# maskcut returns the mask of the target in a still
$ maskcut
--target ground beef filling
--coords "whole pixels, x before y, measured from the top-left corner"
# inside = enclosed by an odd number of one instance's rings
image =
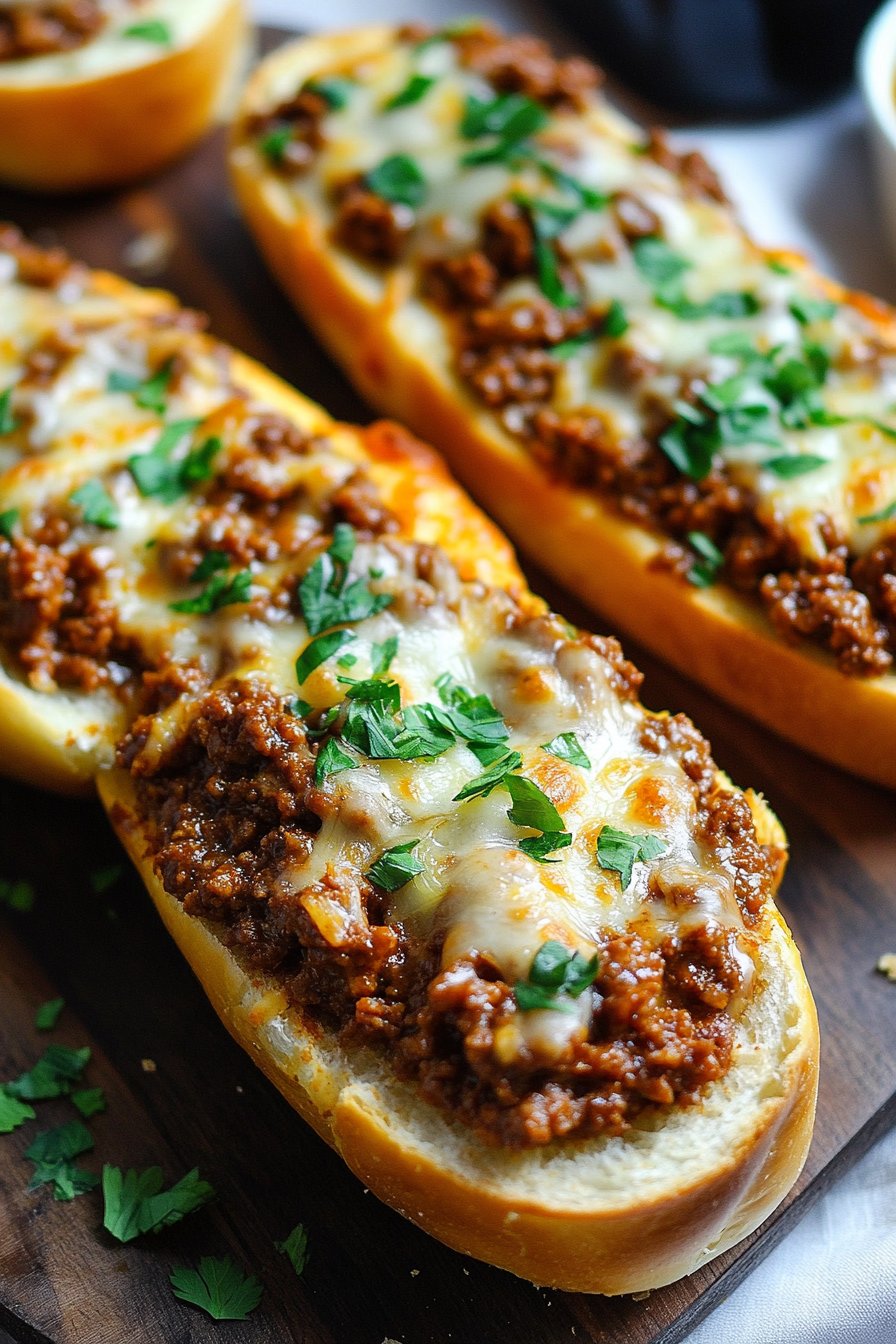
[[[215,921],[225,941],[252,965],[274,974],[309,1023],[373,1045],[386,1044],[401,1076],[418,1082],[423,1096],[473,1128],[483,1140],[513,1147],[536,1146],[569,1135],[623,1132],[647,1105],[692,1104],[704,1086],[723,1075],[730,1062],[733,1035],[732,1002],[741,984],[729,933],[711,927],[661,941],[638,932],[597,934],[600,968],[594,988],[594,1017],[590,1032],[549,1069],[523,1054],[502,1063],[499,1032],[517,1010],[510,987],[484,958],[476,957],[442,969],[438,944],[427,944],[388,920],[386,897],[355,868],[333,864],[315,885],[296,890],[288,871],[306,860],[329,802],[313,785],[316,746],[280,696],[250,680],[187,696],[176,739],[159,753],[151,715],[138,719],[120,747],[120,760],[134,778],[157,873],[188,912]],[[747,904],[766,892],[774,868],[755,842],[747,808],[743,814],[714,804],[704,810],[706,836],[729,847],[735,864],[746,862]],[[654,744],[659,751],[670,745],[708,800],[713,796],[714,767],[705,744],[686,719],[656,721]],[[634,695],[629,669],[616,649],[610,649],[620,681]]]
[[[0,10],[0,62],[23,59],[71,50],[84,45],[100,31],[106,21],[101,5],[95,0],[53,0],[53,2],[36,5],[14,5],[8,9]]]

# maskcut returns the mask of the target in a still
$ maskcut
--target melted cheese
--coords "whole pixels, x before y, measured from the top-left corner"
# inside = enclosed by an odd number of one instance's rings
[[[508,727],[507,748],[522,756],[522,771],[552,799],[574,841],[545,865],[520,850],[520,840],[534,831],[511,822],[506,788],[458,803],[456,796],[483,768],[463,742],[433,760],[362,761],[322,783],[324,824],[307,859],[281,871],[280,888],[302,902],[324,937],[336,945],[365,921],[359,878],[387,849],[414,840],[423,871],[392,895],[392,916],[429,937],[439,933],[446,971],[465,958],[485,957],[509,983],[525,977],[540,946],[551,938],[589,959],[603,930],[636,927],[661,935],[706,924],[742,932],[730,854],[697,841],[694,788],[675,756],[650,750],[642,742],[646,711],[620,696],[605,658],[548,617],[522,618],[506,592],[461,581],[446,563],[429,584],[417,577],[415,548],[404,538],[358,543],[351,561],[350,578],[367,579],[392,598],[390,606],[353,626],[351,677],[370,677],[376,645],[394,637],[398,647],[390,670],[405,705],[440,701],[437,680],[446,672],[471,691],[489,696]],[[109,373],[124,372],[145,380],[176,349],[182,369],[167,400],[166,420],[200,419],[197,438],[213,429],[224,438],[216,471],[232,452],[226,409],[235,399],[223,365],[201,341],[134,314],[92,290],[90,280],[66,280],[56,292],[22,285],[8,262],[0,292],[0,388],[14,387],[11,408],[19,427],[4,436],[0,510],[19,508],[22,528],[57,510],[74,522],[71,544],[90,548],[123,631],[136,642],[149,665],[172,659],[200,664],[211,677],[257,678],[286,700],[300,694],[319,710],[342,702],[345,670],[333,657],[297,686],[294,661],[311,639],[303,619],[279,606],[259,615],[242,603],[205,617],[173,612],[170,603],[185,595],[167,580],[157,557],[168,542],[191,537],[204,496],[194,489],[170,504],[140,495],[126,460],[151,449],[164,425],[158,413],[139,407],[133,394],[108,391]],[[355,471],[364,454],[358,437],[343,430],[316,440],[287,464],[291,483],[303,486],[296,527],[309,538],[319,531],[328,495]],[[498,1047],[505,1058],[524,1048],[539,1059],[554,1059],[587,1029],[591,995],[582,995],[571,1010],[521,1013]],[[597,839],[604,825],[662,840],[660,856],[636,865],[628,885],[596,861]],[[198,699],[185,694],[153,716],[143,758],[160,761],[188,727]],[[90,479],[99,480],[115,500],[121,524],[110,531],[78,521],[68,497]],[[252,566],[252,595],[296,583],[304,569],[290,559]],[[573,731],[592,765],[574,766],[545,751],[543,743]],[[58,367],[44,378],[33,377],[36,348],[62,350]],[[96,746],[101,759],[112,743]]]
[[[740,371],[738,360],[711,352],[713,338],[739,331],[758,351],[800,356],[804,339],[822,343],[833,360],[822,398],[830,415],[861,418],[855,423],[795,430],[782,425],[775,448],[762,441],[723,448],[718,456],[735,480],[754,491],[761,521],[786,528],[808,559],[819,554],[818,514],[828,515],[857,555],[876,544],[893,523],[860,521],[896,501],[896,442],[875,427],[874,420],[896,429],[896,345],[854,305],[840,304],[833,317],[801,326],[789,309],[793,299],[822,297],[818,284],[800,271],[780,275],[746,236],[727,207],[686,195],[678,178],[639,151],[640,136],[598,100],[586,115],[555,114],[546,129],[534,138],[539,150],[584,184],[606,195],[619,191],[635,194],[660,220],[666,242],[689,264],[682,281],[687,298],[699,304],[724,291],[747,291],[759,301],[756,315],[733,319],[716,316],[686,321],[659,306],[629,247],[614,235],[607,210],[585,210],[562,235],[564,250],[575,263],[586,303],[602,310],[613,300],[623,303],[630,327],[617,343],[656,362],[660,371],[643,384],[644,393],[673,412],[681,378],[713,383]],[[460,160],[474,145],[458,131],[467,97],[492,98],[495,91],[477,75],[459,66],[453,44],[441,41],[419,52],[398,40],[338,72],[356,81],[344,107],[330,112],[314,172],[283,180],[283,187],[322,217],[332,216],[333,186],[395,154],[412,156],[424,173],[427,186],[406,264],[414,266],[415,252],[438,238],[459,252],[478,243],[481,211],[493,201],[515,194],[568,203],[533,165],[462,168]],[[553,403],[560,412],[596,409],[627,439],[642,429],[636,402],[606,377],[606,349],[592,342],[565,359]],[[451,377],[453,359],[446,318],[422,309],[410,286],[393,316],[409,345]],[[416,71],[438,79],[422,101],[392,112],[385,106]],[[822,467],[787,479],[765,468],[763,463],[781,455],[824,458]],[[374,296],[384,296],[389,278],[344,258],[353,280]],[[537,297],[536,282],[523,278],[505,285],[498,302]],[[296,89],[286,86],[284,69],[274,96],[286,100]],[[861,351],[883,346],[875,363],[863,363]],[[242,152],[255,156],[258,172],[269,168],[255,147]],[[505,423],[513,427],[513,407]]]

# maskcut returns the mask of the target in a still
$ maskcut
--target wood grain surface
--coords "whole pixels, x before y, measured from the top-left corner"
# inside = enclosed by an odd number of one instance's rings
[[[860,783],[776,740],[630,645],[627,651],[646,673],[645,703],[689,713],[712,740],[718,762],[736,781],[765,791],[791,836],[792,858],[781,901],[803,953],[819,1009],[823,1043],[819,1120],[807,1167],[791,1199],[747,1242],[677,1285],[642,1298],[599,1299],[541,1290],[447,1250],[377,1202],[303,1124],[228,1037],[158,920],[136,876],[125,869],[110,891],[96,895],[89,875],[122,857],[97,806],[0,785],[0,876],[29,879],[38,894],[32,913],[9,916],[0,933],[0,1080],[30,1066],[50,1040],[93,1049],[86,1080],[106,1090],[109,1110],[91,1122],[96,1147],[82,1165],[161,1166],[172,1181],[196,1165],[217,1190],[217,1199],[176,1227],[122,1247],[103,1232],[100,1194],[55,1203],[47,1187],[28,1193],[31,1168],[23,1153],[37,1130],[73,1117],[66,1100],[40,1103],[39,1119],[0,1141],[0,1344],[183,1344],[190,1342],[343,1344],[557,1344],[564,1340],[623,1344],[673,1344],[741,1280],[804,1210],[896,1117],[896,987],[874,972],[879,954],[896,948],[896,837],[894,795]],[[148,186],[118,195],[50,202],[0,193],[0,213],[43,241],[60,241],[88,262],[171,288],[188,304],[207,310],[217,333],[261,359],[341,417],[364,420],[371,416],[274,287],[235,213],[225,182],[223,135],[217,134],[184,162]],[[167,1279],[172,1266],[227,1253],[264,1282],[263,1304],[248,1322],[217,1324],[173,1298]],[[150,276],[127,265],[134,239],[148,232],[171,237],[171,253]],[[311,1256],[300,1280],[274,1246],[300,1220],[308,1229]],[[569,618],[600,630],[602,622],[530,571],[530,580]],[[32,1026],[36,1006],[56,994],[67,999],[57,1029],[49,1037]]]

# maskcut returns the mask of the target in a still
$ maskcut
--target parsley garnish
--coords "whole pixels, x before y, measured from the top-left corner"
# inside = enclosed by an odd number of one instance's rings
[[[128,26],[121,34],[126,38],[137,39],[161,45],[173,45],[173,36],[169,24],[161,20],[149,20]]]
[[[590,187],[564,171],[536,152],[529,146],[521,147],[521,151],[547,178],[554,185],[575,197],[584,208],[595,210],[602,210],[608,205],[610,198],[607,194]]]
[[[180,465],[179,478],[180,484],[185,487],[195,483],[210,479],[214,474],[213,464],[215,458],[224,445],[219,436],[211,436],[202,443],[188,452]]]
[[[719,291],[707,300],[697,303],[670,289],[664,293],[657,294],[656,300],[659,305],[671,312],[681,320],[691,321],[711,317],[734,319],[752,316],[759,312],[760,304],[755,295],[748,291]]]
[[[0,436],[8,435],[18,428],[20,423],[13,414],[11,404],[14,387],[9,387],[0,394]]]
[[[572,834],[565,831],[547,831],[538,836],[522,838],[519,842],[519,848],[531,858],[539,862],[548,863],[560,861],[547,857],[556,851],[571,846],[572,842]]]
[[[140,1172],[131,1169],[124,1173],[116,1167],[106,1164],[103,1169],[104,1227],[118,1240],[125,1243],[148,1232],[157,1232],[175,1223],[210,1200],[215,1195],[211,1185],[199,1177],[198,1169],[193,1169],[169,1190],[163,1192],[164,1178],[160,1167],[152,1167]]]
[[[384,109],[390,111],[415,104],[423,99],[437,81],[436,77],[415,73],[409,79],[403,88],[385,102]]]
[[[297,1276],[301,1276],[307,1263],[308,1255],[308,1235],[303,1225],[299,1222],[283,1241],[275,1242],[276,1249],[287,1256]]]
[[[595,335],[593,331],[588,330],[566,339],[551,347],[549,352],[554,358],[567,359],[578,353],[593,341]]]
[[[834,316],[837,310],[837,304],[831,300],[823,298],[819,299],[808,297],[800,297],[790,300],[789,309],[794,318],[802,325],[809,325],[815,322],[828,320]]]
[[[353,81],[338,76],[316,78],[308,80],[303,87],[305,91],[313,93],[322,98],[332,110],[340,110],[348,104],[353,88]]]
[[[176,1268],[169,1274],[175,1297],[204,1311],[215,1320],[246,1320],[249,1314],[259,1306],[263,1292],[262,1284],[255,1276],[246,1274],[229,1258],[201,1257],[199,1271],[183,1267]]]
[[[17,508],[12,508],[0,512],[0,534],[11,541],[13,538],[13,530],[20,517],[20,510]]]
[[[7,1134],[12,1132],[28,1120],[35,1118],[36,1112],[31,1106],[21,1101],[6,1090],[5,1086],[0,1085],[0,1134]]]
[[[26,1151],[26,1157],[34,1163],[35,1169],[28,1188],[32,1190],[43,1184],[53,1184],[55,1200],[67,1201],[96,1187],[100,1183],[97,1175],[74,1166],[74,1159],[94,1147],[93,1137],[80,1120],[75,1120],[63,1126],[38,1134]]]
[[[106,1110],[106,1100],[102,1088],[96,1087],[87,1089],[81,1089],[71,1094],[71,1102],[86,1120]]]
[[[113,864],[93,870],[90,875],[90,882],[92,890],[99,895],[103,894],[110,889],[123,875],[124,870],[121,864]]]
[[[462,788],[452,801],[461,801],[475,797],[488,797],[492,791],[503,784],[509,773],[522,767],[522,758],[519,752],[514,751],[509,753],[494,763],[485,771]]]
[[[701,588],[711,586],[724,566],[724,555],[714,543],[708,535],[698,531],[692,531],[687,534],[687,541],[698,557],[688,572],[687,579],[693,585]]]
[[[563,819],[550,799],[530,778],[515,774],[507,774],[503,782],[512,799],[512,805],[507,814],[514,824],[548,833],[563,832]]]
[[[358,763],[355,758],[342,751],[335,739],[330,738],[322,747],[315,762],[315,784],[319,786],[329,775],[339,773],[345,770],[357,767]]]
[[[552,243],[580,213],[578,207],[560,205],[523,196],[516,196],[514,201],[528,211],[533,233],[533,243],[537,277],[540,289],[556,307],[566,308],[579,304],[579,296],[565,288],[560,274],[557,254]]]
[[[90,1048],[72,1049],[59,1045],[50,1045],[34,1067],[17,1078],[5,1084],[6,1092],[20,1100],[29,1101],[53,1099],[71,1092],[73,1083],[79,1081],[91,1056]]]
[[[0,878],[0,905],[12,911],[19,913],[28,913],[33,909],[35,898],[34,890],[31,884],[21,879],[13,881]]]
[[[828,459],[814,455],[805,454],[790,456],[780,456],[765,460],[761,465],[783,479],[791,479],[809,473],[829,464]]]
[[[629,833],[605,824],[598,837],[597,858],[602,868],[619,873],[622,891],[627,889],[632,879],[634,862],[644,862],[657,857],[666,851],[668,844],[655,835]]]
[[[623,306],[619,301],[614,299],[610,304],[604,316],[602,329],[604,334],[613,338],[621,337],[628,330],[629,322],[627,315]]]
[[[542,744],[541,749],[569,763],[585,768],[591,768],[591,763],[575,733],[570,731],[559,734],[548,743]]]
[[[860,525],[865,525],[888,521],[896,516],[896,499],[882,509],[874,513],[860,516],[857,520]]]
[[[201,422],[197,419],[185,419],[168,424],[154,445],[148,452],[130,457],[127,465],[141,495],[145,497],[155,497],[167,504],[175,502],[187,490],[187,483],[183,478],[184,462],[172,461],[172,454],[186,436],[192,434]]]
[[[653,290],[655,301],[682,320],[697,320],[708,317],[735,318],[751,316],[758,312],[760,305],[755,295],[747,291],[721,291],[700,303],[687,298],[683,291],[683,275],[693,266],[690,261],[676,252],[663,240],[657,237],[645,237],[635,241],[631,247],[636,266]]]
[[[304,719],[313,711],[313,705],[309,702],[299,697],[294,697],[287,703],[286,708],[287,712],[296,717]]]
[[[100,482],[96,480],[89,480],[69,495],[70,500],[80,509],[84,522],[108,530],[116,530],[120,524],[120,515],[115,501]]]
[[[220,571],[231,563],[228,553],[217,551],[209,551],[190,576],[192,581],[200,581],[207,578],[206,586],[196,596],[168,604],[170,609],[180,613],[209,615],[229,605],[241,605],[251,600],[252,573],[248,568],[230,576]]]
[[[166,398],[174,367],[174,358],[167,360],[157,372],[146,379],[142,379],[138,376],[116,371],[110,373],[107,382],[107,390],[111,392],[125,392],[133,394],[135,403],[142,408],[152,411],[160,416],[164,415],[167,405]]]
[[[544,1009],[567,1012],[575,1011],[572,999],[579,998],[593,983],[600,967],[597,953],[587,961],[579,952],[571,952],[559,942],[550,940],[543,944],[535,954],[526,980],[515,982],[514,995],[518,1008],[523,1012]]]
[[[498,136],[503,143],[518,143],[541,130],[548,124],[549,115],[543,106],[520,93],[505,93],[488,100],[480,99],[472,95],[468,97],[459,129],[462,137],[468,139],[478,139],[488,135]]]
[[[347,630],[332,630],[311,640],[296,661],[295,668],[297,680],[300,686],[305,682],[314,670],[330,658],[347,643],[356,639],[354,632]]]
[[[414,839],[386,850],[368,870],[366,876],[379,887],[390,893],[396,891],[408,882],[417,874],[423,871],[423,866],[414,856],[412,852],[420,840]]]
[[[374,678],[382,676],[388,672],[397,653],[399,644],[398,637],[393,635],[382,642],[373,644],[371,652],[371,674]]]
[[[310,634],[316,635],[335,626],[355,623],[381,612],[395,600],[388,594],[373,594],[368,586],[371,575],[349,582],[349,567],[356,548],[355,531],[348,523],[338,523],[330,547],[315,560],[298,586],[298,596],[304,618]]]
[[[258,148],[271,163],[280,166],[284,161],[286,149],[293,137],[294,128],[290,123],[274,127],[261,136],[258,142]]]
[[[388,157],[366,173],[364,181],[369,190],[383,199],[415,209],[422,205],[426,192],[426,180],[415,160],[405,154],[397,154]]]
[[[689,270],[692,263],[675,251],[663,240],[654,236],[636,239],[632,245],[632,253],[637,269],[652,288],[656,296],[679,295],[678,285],[685,271]]]
[[[38,1007],[35,1014],[35,1026],[37,1030],[46,1031],[53,1030],[57,1024],[60,1015],[65,1005],[65,1000],[60,997],[45,1002]]]

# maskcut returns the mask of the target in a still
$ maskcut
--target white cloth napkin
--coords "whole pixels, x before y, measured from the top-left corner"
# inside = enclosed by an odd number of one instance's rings
[[[896,1344],[896,1130],[878,1143],[805,1217],[745,1282],[688,1338],[690,1344]],[[815,112],[764,125],[682,132],[678,138],[705,149],[729,186],[750,229],[760,242],[804,250],[827,271],[849,284],[896,300],[896,267],[878,221],[859,97],[855,94]],[[329,0],[324,8],[310,0],[254,0],[258,20],[300,28],[344,27],[363,22],[415,19],[439,23],[475,11],[510,26],[551,36],[559,30],[546,8],[528,0],[355,0]]]

